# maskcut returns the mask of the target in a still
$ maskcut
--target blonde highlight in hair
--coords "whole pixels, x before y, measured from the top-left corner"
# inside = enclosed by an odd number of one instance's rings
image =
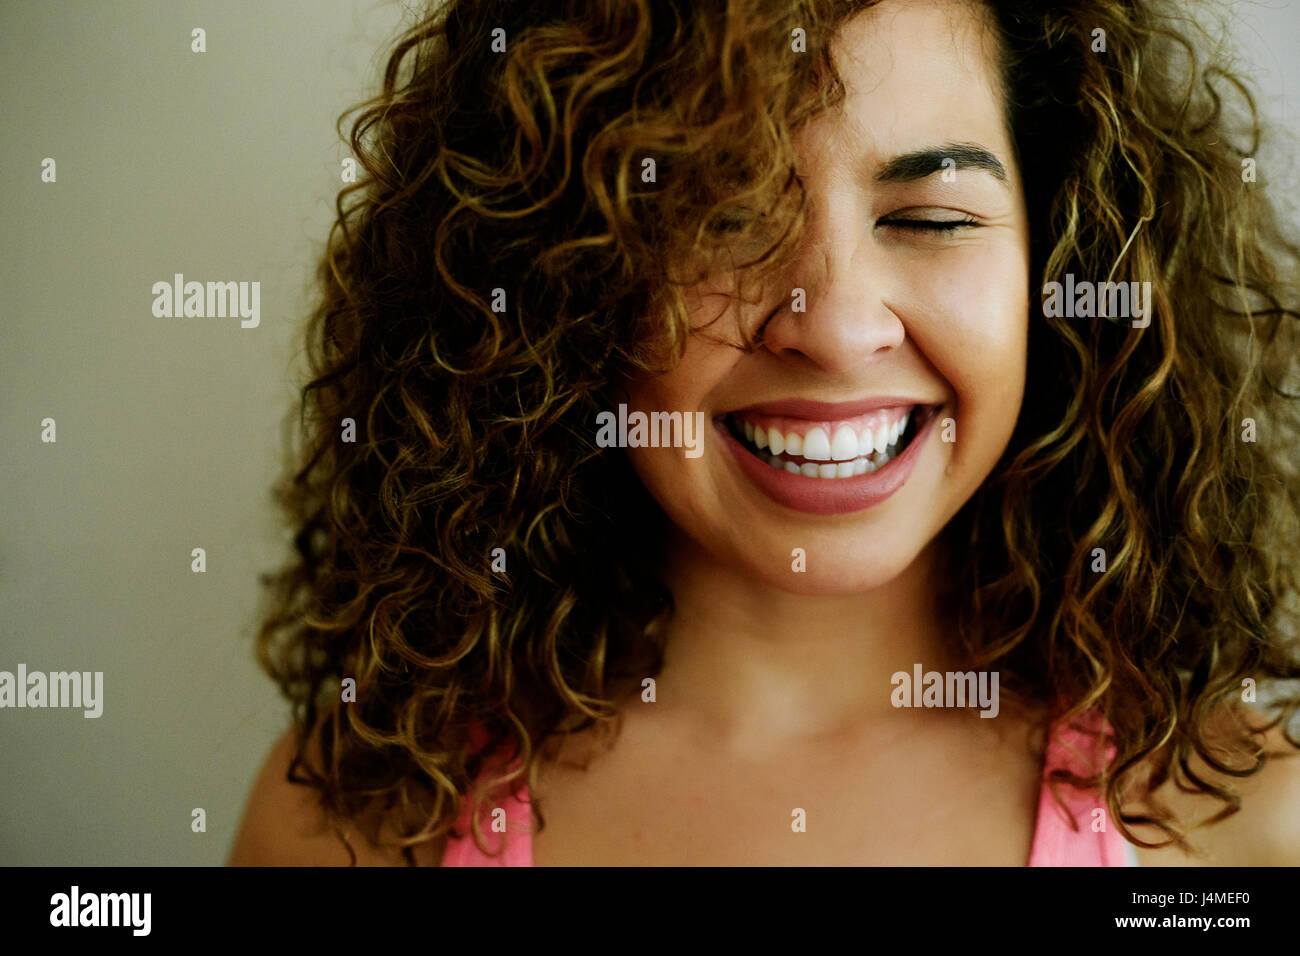
[[[729,249],[752,249],[736,274],[761,276],[798,248],[805,205],[792,142],[801,125],[838,104],[844,92],[829,52],[838,25],[868,4],[825,0],[595,0],[557,4],[524,0],[435,3],[394,45],[378,96],[361,105],[349,141],[365,176],[339,193],[336,220],[316,275],[321,297],[305,330],[311,376],[301,395],[301,441],[276,495],[294,531],[295,560],[265,580],[271,601],[258,636],[258,657],[291,702],[300,728],[318,731],[323,761],[313,769],[300,748],[289,777],[314,786],[332,820],[395,819],[402,848],[452,835],[469,794],[471,834],[485,850],[479,807],[534,781],[547,740],[617,722],[617,702],[659,671],[673,597],[656,572],[668,522],[623,457],[596,448],[592,422],[627,375],[669,368],[686,346],[688,286]],[[1031,316],[1026,407],[1002,463],[949,527],[953,613],[969,658],[1003,671],[1003,688],[1027,700],[1061,700],[1106,716],[1117,752],[1098,777],[1067,782],[1103,787],[1120,827],[1152,821],[1177,843],[1184,836],[1167,814],[1122,818],[1118,794],[1144,759],[1168,752],[1192,786],[1233,806],[1234,796],[1191,772],[1191,752],[1236,776],[1259,771],[1219,761],[1203,739],[1208,718],[1245,680],[1300,679],[1294,644],[1298,487],[1285,455],[1296,447],[1297,406],[1279,378],[1295,355],[1297,252],[1259,189],[1241,182],[1239,163],[1261,132],[1252,100],[1232,74],[1204,61],[1194,38],[1148,2],[1073,3],[988,3],[1000,42],[1007,109],[1030,210],[1033,274],[1046,283],[1066,273],[1151,281],[1155,308],[1149,329]],[[1248,141],[1237,146],[1217,82],[1241,93]],[[1242,444],[1229,426],[1250,416],[1273,441]],[[716,224],[738,206],[756,215],[732,222],[722,244]],[[1103,576],[1087,569],[1096,547],[1112,557]],[[356,702],[340,703],[339,681],[356,680]],[[1105,29],[1107,54],[1091,52],[1093,29]],[[791,54],[793,30],[804,30],[809,52]],[[345,418],[357,422],[357,442],[338,439]],[[1241,728],[1236,752],[1250,751],[1250,730]],[[1300,701],[1278,698],[1286,717]]]

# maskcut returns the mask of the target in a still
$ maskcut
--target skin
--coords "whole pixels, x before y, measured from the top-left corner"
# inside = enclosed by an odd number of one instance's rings
[[[790,397],[843,401],[877,395],[902,395],[938,405],[956,422],[958,441],[947,443],[932,429],[910,479],[891,499],[851,515],[812,516],[777,505],[741,473],[712,430],[702,456],[688,459],[677,449],[639,447],[626,450],[642,481],[672,520],[677,533],[665,575],[682,610],[672,634],[672,657],[661,681],[672,707],[688,707],[740,750],[801,747],[803,738],[898,715],[889,703],[890,675],[914,663],[948,661],[949,627],[932,609],[934,538],[988,475],[1011,436],[1023,395],[1029,303],[1027,218],[986,34],[972,6],[884,3],[846,24],[839,49],[847,96],[844,112],[808,130],[797,146],[813,212],[800,259],[759,304],[733,309],[727,274],[695,287],[693,321],[711,334],[693,336],[678,368],[629,387],[630,406],[642,410],[701,410],[707,420],[755,402]],[[950,142],[979,144],[997,157],[1009,175],[1005,183],[984,170],[958,169],[953,183],[936,173],[913,182],[877,183],[874,177],[896,156]],[[796,288],[807,290],[807,312],[780,311],[767,325],[763,348],[748,356],[718,338],[728,320],[755,326]],[[974,216],[980,225],[940,233],[895,225],[899,219],[950,220]],[[795,546],[808,553],[806,573],[791,570]]]
[[[956,443],[930,431],[911,477],[890,499],[858,513],[815,517],[778,505],[750,483],[711,431],[702,456],[688,459],[675,449],[628,448],[633,467],[676,526],[665,576],[678,603],[654,707],[628,708],[616,750],[576,781],[552,772],[539,787],[549,824],[534,846],[537,860],[564,862],[582,853],[609,862],[627,858],[743,862],[1025,862],[1033,829],[1039,766],[1025,751],[1026,727],[949,712],[895,709],[890,676],[921,661],[927,669],[955,669],[948,623],[935,610],[935,536],[985,479],[1008,442],[1023,398],[1029,296],[1027,216],[992,59],[995,48],[977,7],[962,4],[886,2],[846,24],[837,53],[846,87],[845,108],[804,131],[797,145],[810,204],[809,225],[799,257],[758,303],[741,307],[727,294],[732,278],[722,273],[692,290],[694,335],[677,369],[630,384],[629,406],[641,410],[701,410],[708,420],[759,401],[795,397],[834,402],[879,395],[910,396],[958,422]],[[900,182],[879,179],[896,157],[950,143],[975,144],[997,157],[1006,179],[973,167]],[[807,291],[807,312],[780,311],[767,323],[763,347],[749,356],[734,347],[736,322],[754,327],[797,287]],[[789,840],[792,807],[838,825],[810,827],[807,839]],[[977,225],[942,231],[899,225],[899,221],[973,219]],[[679,798],[689,807],[670,837],[659,810]],[[593,813],[611,804],[609,831],[593,838]],[[628,829],[645,833],[644,848],[617,844]],[[792,571],[794,547],[807,551],[807,572]]]
[[[842,401],[885,393],[937,404],[957,423],[957,442],[944,443],[933,429],[908,482],[893,497],[860,513],[824,516],[801,514],[768,500],[737,468],[711,429],[703,455],[688,459],[677,449],[629,448],[633,467],[675,526],[664,575],[678,602],[654,705],[628,702],[614,746],[578,735],[541,767],[534,793],[548,824],[532,841],[535,865],[742,864],[930,864],[1023,865],[1029,854],[1040,782],[1041,714],[1003,712],[991,721],[967,711],[892,707],[890,677],[895,671],[960,669],[949,648],[951,629],[935,606],[936,535],[987,477],[1008,442],[1022,402],[1030,299],[1026,211],[994,66],[996,47],[979,6],[959,0],[886,0],[845,24],[836,49],[848,96],[842,110],[806,129],[798,145],[811,216],[801,253],[760,302],[742,307],[727,294],[731,278],[720,274],[692,289],[694,335],[681,365],[668,374],[629,383],[631,409],[705,412],[706,420],[760,401],[790,397]],[[1298,762],[1279,761],[1242,786],[1247,809],[1205,835],[1206,859],[1171,850],[1139,851],[1142,865],[1237,864],[1300,860],[1300,828],[1284,807],[1300,798]],[[324,830],[308,790],[283,783],[293,738],[285,736],[267,759],[230,862],[347,864],[341,842]],[[900,155],[949,143],[976,144],[998,159],[1006,180],[974,167],[902,182],[880,182],[877,175]],[[748,356],[734,347],[739,322],[754,328],[798,287],[807,291],[807,312],[778,311],[766,325],[763,348]],[[350,840],[364,865],[400,864],[396,853],[367,846],[354,830]],[[1172,795],[1179,816],[1192,822],[1218,808],[1212,802]],[[899,226],[897,221],[963,219],[979,224],[944,232]],[[807,812],[808,832],[794,836],[789,825],[793,807]],[[442,848],[430,842],[416,852],[420,863],[436,863]],[[805,573],[790,570],[795,546],[808,553]]]

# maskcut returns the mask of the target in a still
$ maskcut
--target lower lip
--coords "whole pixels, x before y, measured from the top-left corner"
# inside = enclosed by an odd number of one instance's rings
[[[800,512],[812,514],[843,514],[867,509],[889,498],[905,483],[912,471],[935,421],[939,418],[938,409],[931,409],[929,418],[903,452],[876,471],[849,478],[814,478],[776,468],[760,460],[743,446],[728,430],[724,420],[714,423],[729,450],[745,474],[774,501]]]

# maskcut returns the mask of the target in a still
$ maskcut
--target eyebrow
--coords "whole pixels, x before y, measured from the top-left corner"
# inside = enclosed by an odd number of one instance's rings
[[[924,149],[902,154],[891,159],[878,170],[875,176],[876,182],[906,182],[918,180],[943,170],[945,160],[952,160],[955,169],[973,169],[986,171],[1004,184],[1008,183],[1007,173],[1003,165],[991,151],[976,144],[949,143],[938,147]]]

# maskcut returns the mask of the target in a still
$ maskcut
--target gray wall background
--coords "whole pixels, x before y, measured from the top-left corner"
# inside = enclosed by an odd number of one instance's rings
[[[0,266],[4,316],[0,336],[0,669],[103,671],[104,714],[88,720],[77,710],[0,708],[0,865],[218,864],[225,859],[256,769],[288,719],[286,706],[252,660],[260,572],[278,565],[287,552],[267,492],[277,472],[281,418],[296,396],[295,332],[308,308],[311,271],[331,222],[345,147],[333,131],[337,115],[369,95],[382,67],[386,44],[411,14],[398,0],[114,0],[107,2],[0,0],[0,187],[6,224]],[[1265,113],[1295,131],[1299,96],[1300,0],[1233,4],[1244,67],[1262,89]],[[238,318],[154,318],[152,284],[179,272],[196,281],[260,281],[261,325],[245,329]],[[1293,143],[1260,155],[1260,175],[1281,193],[1300,198]],[[47,415],[57,421],[57,444],[42,444],[40,423]],[[207,30],[207,53],[190,52],[193,27]],[[207,573],[189,570],[194,547],[207,549]],[[56,159],[58,182],[40,182],[43,158]],[[191,832],[191,810],[206,810],[207,832]]]

